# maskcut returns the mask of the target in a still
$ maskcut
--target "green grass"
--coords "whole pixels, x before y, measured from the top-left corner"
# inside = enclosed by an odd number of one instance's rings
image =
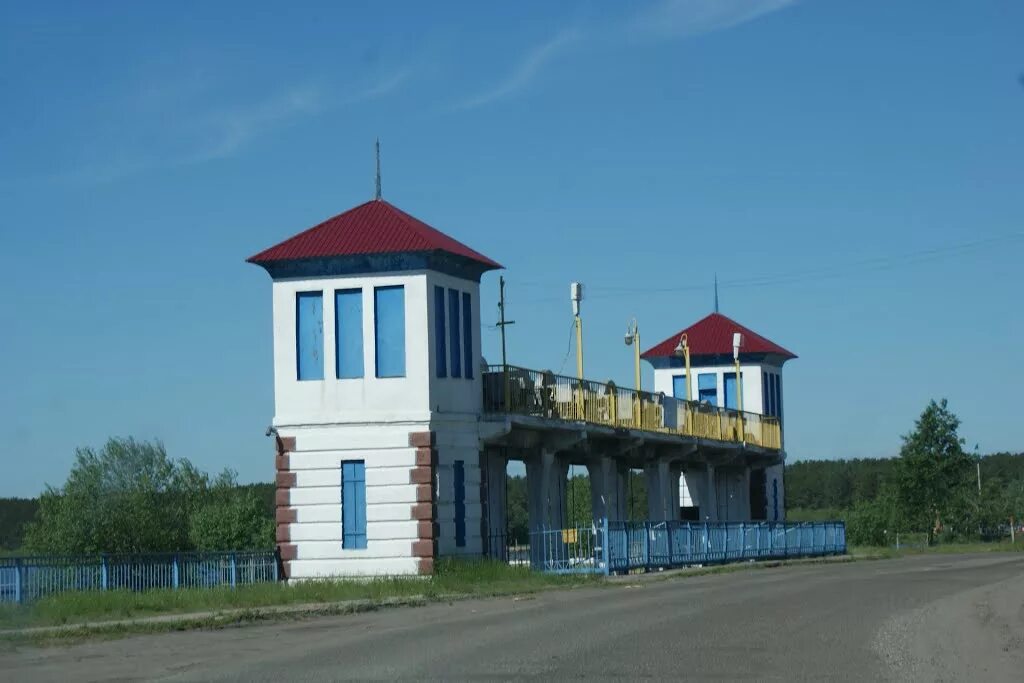
[[[547,575],[493,561],[471,561],[441,560],[434,576],[338,580],[305,581],[292,584],[263,584],[226,588],[179,590],[156,590],[139,593],[124,591],[66,593],[45,598],[25,606],[5,606],[0,609],[0,630],[41,626],[56,626],[174,614],[257,608],[281,605],[293,605],[361,600],[380,601],[405,598],[436,600],[448,597],[490,596],[532,592],[550,587],[568,587],[601,583],[600,577],[585,575]]]
[[[883,557],[888,558],[927,554],[958,554],[1000,552],[1024,552],[1024,539],[1018,538],[1016,543],[1011,544],[1008,540],[999,542],[980,542],[942,543],[927,547],[901,547],[898,551],[895,547],[873,546],[852,546],[849,550],[850,555],[858,559],[869,557]]]

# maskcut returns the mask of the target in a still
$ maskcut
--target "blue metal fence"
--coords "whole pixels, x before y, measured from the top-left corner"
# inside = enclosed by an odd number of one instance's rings
[[[278,580],[278,559],[274,551],[253,551],[249,552],[202,552],[150,554],[72,556],[48,556],[0,558],[0,603],[25,603],[50,595],[71,591],[127,590],[140,591],[155,589],[204,588],[273,582]]]
[[[530,561],[535,570],[559,573],[617,573],[692,565],[762,559],[804,557],[844,554],[846,550],[845,527],[844,522],[787,523],[754,522],[738,523],[695,523],[676,521],[654,522],[613,522],[602,520],[593,526],[530,532]]]

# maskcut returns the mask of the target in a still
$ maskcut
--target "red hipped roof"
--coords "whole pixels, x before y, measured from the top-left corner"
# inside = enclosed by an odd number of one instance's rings
[[[778,354],[789,360],[797,357],[793,353],[719,313],[712,313],[703,319],[654,346],[642,354],[642,358],[656,358],[673,356],[682,334],[686,334],[691,356],[720,355],[732,356],[733,333],[740,332],[743,336],[743,342],[740,351],[745,354]]]
[[[501,265],[383,200],[371,200],[327,220],[247,259],[251,263],[261,264],[279,261],[339,256],[443,251],[481,263],[490,269],[501,268]]]

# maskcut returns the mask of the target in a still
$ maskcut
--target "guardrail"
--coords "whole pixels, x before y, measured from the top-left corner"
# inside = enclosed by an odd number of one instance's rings
[[[200,552],[148,554],[72,556],[41,556],[0,558],[0,603],[26,603],[51,595],[71,591],[130,590],[205,588],[273,582],[278,580],[279,562],[275,551],[251,551],[247,552]]]
[[[483,409],[485,413],[510,413],[681,435],[723,441],[744,442],[771,449],[781,449],[781,430],[778,418],[711,406],[706,403],[678,399],[659,394],[618,387],[612,382],[602,383],[518,367],[518,366],[488,366],[483,376]]]
[[[837,555],[846,553],[845,523],[841,522],[791,523],[780,522],[696,523],[675,521],[653,522],[619,522],[602,520],[593,526],[530,532],[530,564],[535,570],[558,573],[623,573],[635,570],[651,570],[699,564],[722,563],[749,560]]]

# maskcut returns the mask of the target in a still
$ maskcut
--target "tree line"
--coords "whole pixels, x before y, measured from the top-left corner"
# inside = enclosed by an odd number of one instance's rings
[[[262,549],[274,546],[274,484],[239,484],[230,469],[210,477],[186,459],[171,459],[162,444],[129,439],[110,439],[101,449],[78,448],[71,472],[62,487],[50,487],[37,499],[0,498],[0,550],[53,554],[153,552]],[[848,540],[853,544],[890,544],[896,532],[918,532],[930,539],[964,539],[996,534],[1006,529],[1010,518],[1024,519],[1024,454],[999,453],[982,457],[967,453],[958,431],[960,423],[944,401],[930,403],[904,439],[898,458],[803,461],[787,465],[785,476],[786,506],[788,519],[842,519],[847,522]],[[524,476],[507,476],[506,491],[509,542],[523,544],[529,540],[527,486]],[[566,494],[567,524],[588,527],[592,522],[589,477],[570,476]],[[647,494],[643,474],[632,470],[627,481],[627,514],[631,520],[647,519]],[[981,469],[981,492],[977,484],[977,466]]]

